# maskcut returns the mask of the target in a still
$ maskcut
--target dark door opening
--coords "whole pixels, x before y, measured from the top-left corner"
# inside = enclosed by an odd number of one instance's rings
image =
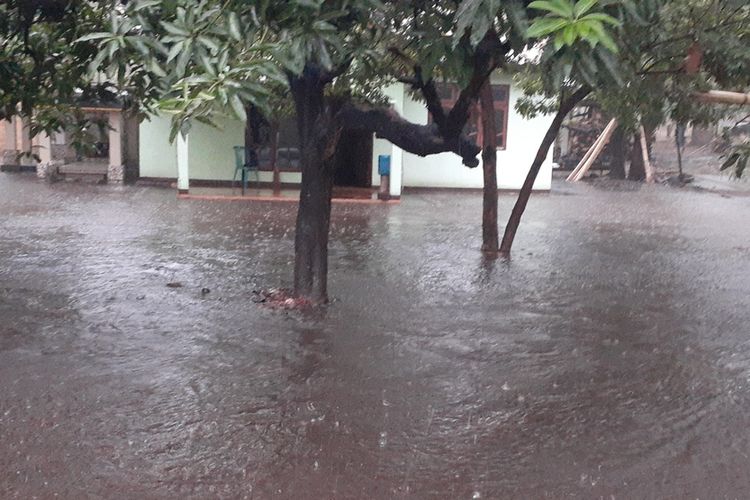
[[[373,137],[370,132],[354,131],[343,131],[340,137],[335,156],[335,164],[334,185],[346,187],[371,187],[372,183],[371,173],[372,169]]]

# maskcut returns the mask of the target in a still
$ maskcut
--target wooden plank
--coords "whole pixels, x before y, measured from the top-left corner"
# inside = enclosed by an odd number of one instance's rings
[[[571,181],[590,157],[592,153],[601,140],[604,134],[600,134],[585,154],[581,159],[575,168],[574,168],[566,179],[566,181]]]
[[[574,182],[580,181],[596,160],[605,146],[609,141],[617,126],[617,120],[613,118],[602,133],[597,143],[586,162],[581,167],[579,171],[572,177],[571,181]]]
[[[696,99],[703,102],[730,104],[741,105],[750,105],[750,94],[725,91],[713,90],[706,92],[693,94]]]

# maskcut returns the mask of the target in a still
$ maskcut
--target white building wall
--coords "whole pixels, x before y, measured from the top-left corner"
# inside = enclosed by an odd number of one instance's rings
[[[499,149],[497,156],[497,168],[498,188],[520,190],[540,143],[553,117],[549,115],[528,119],[521,116],[515,109],[515,104],[522,92],[512,82],[510,78],[502,76],[493,79],[493,83],[510,84],[509,111],[506,143],[508,147],[504,150]],[[403,187],[476,188],[483,188],[483,176],[480,157],[480,165],[472,170],[464,166],[459,157],[452,153],[446,153],[424,157],[404,152],[403,169]],[[413,100],[407,95],[404,105],[404,116],[407,120],[425,125],[428,120],[428,113],[424,104]],[[534,186],[535,190],[547,190],[551,189],[552,165],[552,149],[540,171]]]
[[[386,140],[375,138],[373,146],[372,184],[377,187],[380,183],[377,167],[378,155],[391,155],[391,196],[400,196],[402,187],[477,188],[483,187],[482,164],[473,170],[463,166],[459,157],[451,152],[423,158],[403,151]],[[498,151],[498,188],[520,190],[540,143],[552,119],[550,115],[527,119],[522,117],[515,109],[515,104],[521,93],[508,77],[493,78],[493,83],[510,84],[507,149]],[[231,180],[234,172],[233,145],[243,145],[243,124],[235,120],[228,119],[220,122],[220,129],[196,123],[190,131],[189,174],[191,179]],[[170,122],[168,117],[158,116],[140,124],[140,176],[147,177],[177,178],[176,146],[168,142]],[[427,124],[428,113],[424,104],[411,98],[403,84],[395,84],[384,89],[396,110],[409,121],[422,124]],[[551,149],[533,187],[538,190],[547,190],[551,188],[552,154]],[[281,183],[300,183],[301,174],[297,172],[281,172]],[[260,172],[260,181],[272,183],[273,172]]]

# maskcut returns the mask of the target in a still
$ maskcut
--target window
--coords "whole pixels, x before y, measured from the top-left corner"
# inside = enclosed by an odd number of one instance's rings
[[[498,149],[505,149],[507,136],[507,124],[509,101],[509,85],[491,85],[495,111],[495,122],[497,137],[497,145]],[[464,132],[469,139],[481,146],[483,139],[481,123],[481,116],[479,102],[471,105],[469,118],[465,127]],[[446,83],[437,83],[436,88],[442,107],[448,112],[454,105],[461,91],[456,84]]]
[[[276,165],[280,171],[299,171],[300,167],[300,159],[298,137],[296,118],[292,115],[281,119],[275,126],[265,123],[259,139],[258,157],[259,169],[263,171],[271,171],[273,162],[272,157],[273,152],[271,135],[275,133],[277,138],[276,151]]]

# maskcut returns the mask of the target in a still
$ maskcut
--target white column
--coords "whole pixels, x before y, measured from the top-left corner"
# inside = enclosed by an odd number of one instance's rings
[[[110,129],[108,133],[109,145],[109,162],[107,180],[112,183],[122,183],[124,180],[124,154],[123,136],[124,130],[122,112],[119,110],[109,112],[108,119]]]
[[[36,145],[38,146],[37,151],[39,158],[39,162],[37,165],[37,176],[41,178],[45,178],[55,173],[52,169],[52,145],[51,138],[46,132],[40,132],[35,138]]]
[[[390,194],[390,196],[396,198],[400,197],[402,189],[403,163],[403,150],[397,146],[393,146],[391,156]]]
[[[49,164],[52,160],[52,145],[51,136],[44,132],[40,132],[36,138],[37,143],[39,147],[38,150],[38,154],[41,163]]]
[[[17,142],[17,150],[26,153],[30,152],[31,148],[31,140],[30,135],[29,120],[25,118],[16,118],[17,130],[16,134]]]
[[[177,139],[177,143],[176,147],[177,151],[177,168],[178,172],[177,181],[178,193],[183,194],[187,194],[189,190],[189,161],[188,136],[178,132]]]
[[[391,197],[400,198],[402,189],[403,165],[403,150],[393,144],[391,155],[390,195]],[[397,91],[391,96],[391,101],[394,109],[402,116],[404,115],[405,86],[402,84],[397,84],[395,90]]]
[[[16,127],[15,120],[12,116],[9,120],[3,122],[5,135],[4,136],[4,151],[1,151],[2,157],[0,162],[4,165],[15,165],[18,163],[16,157],[16,143],[17,139],[16,134]]]

